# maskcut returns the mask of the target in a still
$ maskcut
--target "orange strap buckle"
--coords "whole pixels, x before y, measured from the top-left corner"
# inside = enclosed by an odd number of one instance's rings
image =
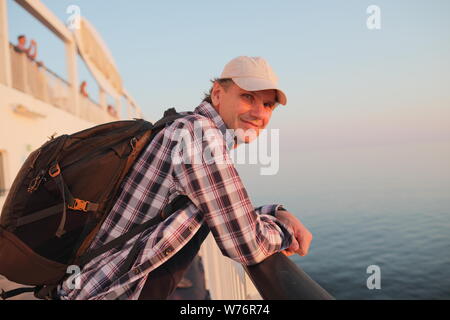
[[[74,201],[74,202],[71,206],[69,203],[68,207],[69,209],[86,212],[88,211],[87,208],[90,203],[91,202],[87,201],[75,198]]]
[[[61,172],[61,170],[58,163],[57,163],[49,169],[49,175],[53,178],[57,177]]]

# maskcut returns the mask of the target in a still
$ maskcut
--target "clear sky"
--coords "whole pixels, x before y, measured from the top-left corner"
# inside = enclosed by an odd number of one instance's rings
[[[209,80],[220,75],[223,66],[232,58],[240,55],[263,56],[270,62],[280,79],[280,84],[288,96],[288,107],[280,106],[273,115],[271,128],[281,128],[282,137],[300,144],[305,148],[326,148],[450,140],[450,0],[419,0],[261,1],[146,1],[41,0],[63,21],[67,20],[66,8],[72,4],[79,5],[82,15],[92,23],[104,39],[114,57],[127,89],[140,105],[147,119],[156,120],[167,107],[175,106],[179,110],[192,110],[201,100],[203,93],[209,89]],[[49,67],[65,77],[64,49],[60,41],[26,13],[13,0],[8,0],[11,39],[22,33],[37,40],[39,44],[39,58]],[[381,10],[381,30],[369,30],[365,24],[369,15],[366,11],[369,5],[377,5]],[[80,63],[80,78],[88,79],[90,94],[95,97],[97,91],[87,71]]]

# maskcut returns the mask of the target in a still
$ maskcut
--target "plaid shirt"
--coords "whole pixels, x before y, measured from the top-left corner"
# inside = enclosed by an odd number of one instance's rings
[[[138,235],[121,247],[110,250],[85,265],[77,279],[79,286],[70,289],[76,281],[69,278],[59,288],[60,298],[64,300],[79,299],[138,299],[149,273],[169,259],[185,245],[205,223],[209,229],[223,254],[244,265],[256,264],[276,252],[286,249],[292,241],[292,230],[273,216],[279,205],[270,205],[254,208],[229,155],[229,148],[226,143],[226,126],[219,114],[209,103],[203,102],[191,113],[169,125],[158,133],[133,166],[131,171],[121,186],[121,193],[90,248],[96,248],[125,233],[132,228],[155,216],[171,201],[180,194],[187,195],[190,199],[189,204],[178,210],[166,220]],[[223,161],[211,162],[175,163],[172,158],[172,151],[178,142],[175,136],[176,129],[183,129],[191,135],[188,149],[197,150],[208,146],[209,142],[194,135],[194,123],[201,123],[201,130],[213,136],[216,151],[215,158],[222,157]],[[136,241],[139,248],[139,254],[129,270],[122,270],[126,259]]]

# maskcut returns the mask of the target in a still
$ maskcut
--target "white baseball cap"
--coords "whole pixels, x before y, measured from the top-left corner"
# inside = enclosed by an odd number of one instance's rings
[[[278,102],[285,106],[287,102],[287,98],[284,92],[278,88],[278,78],[266,60],[260,57],[254,57],[240,56],[230,61],[225,67],[220,77],[222,79],[231,78],[235,84],[239,86],[242,89],[249,91],[256,91],[273,89],[277,90]]]

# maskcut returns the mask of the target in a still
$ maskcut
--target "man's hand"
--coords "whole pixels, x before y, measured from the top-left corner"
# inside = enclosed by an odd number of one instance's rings
[[[288,211],[284,211],[278,210],[276,213],[276,218],[280,220],[280,221],[293,229],[294,235],[292,242],[290,247],[283,251],[282,251],[286,256],[290,256],[296,253],[300,255],[300,256],[304,256],[308,254],[309,247],[313,237],[311,233],[293,214]]]

